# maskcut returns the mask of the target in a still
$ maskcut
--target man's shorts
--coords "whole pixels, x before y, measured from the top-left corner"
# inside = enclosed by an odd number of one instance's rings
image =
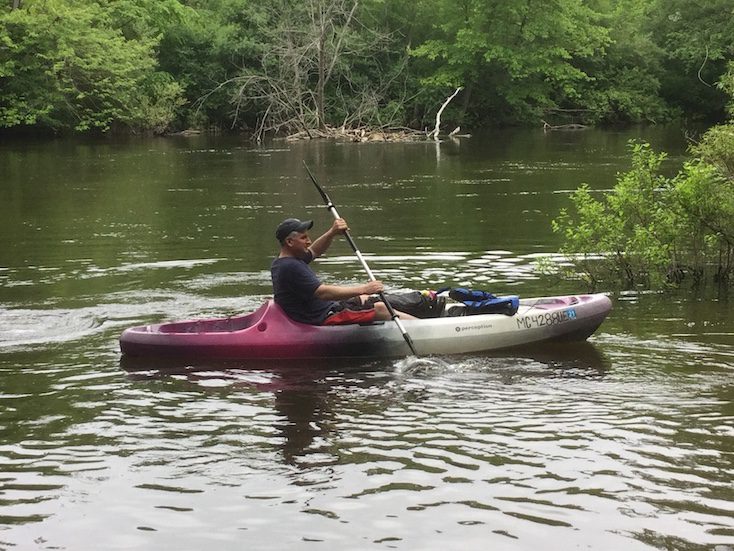
[[[375,320],[376,313],[374,308],[358,311],[347,309],[342,310],[326,318],[322,325],[339,325],[352,324],[369,323]]]
[[[356,297],[338,303],[335,307],[335,312],[327,317],[324,321],[322,325],[339,325],[352,324],[369,323],[375,320],[376,312],[373,304],[362,304],[358,297]]]

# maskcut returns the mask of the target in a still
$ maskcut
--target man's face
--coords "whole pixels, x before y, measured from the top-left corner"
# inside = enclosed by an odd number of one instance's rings
[[[286,240],[286,244],[294,255],[300,257],[305,257],[308,249],[311,244],[311,240],[307,232],[293,232]]]

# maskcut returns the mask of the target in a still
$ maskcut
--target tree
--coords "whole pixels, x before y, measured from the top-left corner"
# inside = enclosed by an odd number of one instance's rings
[[[594,123],[659,122],[666,120],[672,115],[671,109],[660,96],[663,67],[664,51],[653,39],[650,33],[640,31],[647,25],[653,10],[652,0],[617,0],[604,9],[600,22],[606,28],[609,35],[609,42],[604,49],[604,54],[574,61],[591,78],[579,84],[576,97],[561,104],[564,108],[582,108],[584,122]]]
[[[730,0],[691,2],[684,0],[443,0],[99,0],[10,0],[0,15],[0,126],[87,130],[117,127],[157,131],[185,125],[257,129],[258,135],[267,129],[323,133],[326,127],[426,127],[450,91],[464,87],[443,115],[448,123],[483,125],[573,122],[590,123],[659,122],[678,114],[701,118],[723,117],[726,110],[726,90],[734,88],[727,64],[734,56],[734,17]]]
[[[708,0],[704,2],[692,2],[688,0],[654,0],[647,23],[641,26],[641,32],[649,34],[665,54],[661,94],[664,99],[687,113],[695,114],[708,119],[719,119],[723,116],[726,97],[714,86],[726,71],[727,62],[734,57],[734,13],[731,0]]]
[[[557,108],[561,102],[576,98],[578,86],[590,78],[574,61],[602,54],[609,41],[607,30],[598,24],[599,14],[579,0],[557,0],[550,10],[547,3],[536,0],[463,0],[459,1],[424,0],[424,5],[435,14],[437,37],[423,42],[413,50],[414,55],[434,62],[434,71],[423,79],[424,84],[444,88],[466,85],[465,104],[472,107],[471,119],[482,120],[487,112],[502,120],[538,121],[548,109]]]
[[[734,60],[728,63],[728,70],[721,78],[719,81],[718,86],[729,98],[729,102],[727,108],[730,118],[730,120],[734,120]]]
[[[648,144],[632,143],[632,167],[630,171],[620,175],[614,189],[600,200],[594,199],[588,186],[581,186],[571,198],[577,216],[572,216],[566,208],[562,210],[559,217],[553,221],[553,231],[564,235],[566,242],[561,251],[575,260],[577,268],[595,285],[600,281],[620,280],[626,288],[641,284],[659,286],[680,269],[678,262],[678,244],[672,212],[672,199],[669,190],[672,184],[660,174],[660,166],[667,155],[655,153]]]
[[[106,131],[115,123],[138,129],[161,128],[167,126],[168,112],[179,103],[180,89],[170,77],[156,73],[155,40],[128,40],[112,26],[107,13],[97,4],[84,4],[59,0],[28,0],[22,8],[0,15],[0,127],[32,126],[56,130],[73,129],[84,132],[93,129]]]
[[[158,50],[158,57],[161,69],[175,76],[177,82],[184,88],[187,101],[186,107],[178,112],[178,124],[189,126],[230,128],[243,121],[254,124],[255,118],[249,113],[236,113],[232,101],[237,89],[234,79],[245,68],[257,67],[267,45],[262,29],[267,29],[269,25],[267,4],[250,0],[208,0],[191,2],[183,16],[167,27],[161,38]]]
[[[632,143],[632,170],[620,175],[613,190],[596,200],[586,184],[571,195],[574,213],[564,208],[552,224],[553,231],[562,234],[565,240],[562,250],[572,262],[574,269],[594,285],[620,283],[625,287],[643,286],[656,288],[679,284],[687,277],[696,284],[701,284],[707,271],[713,271],[715,281],[723,284],[731,281],[734,268],[734,180],[728,161],[734,158],[734,128],[730,125],[723,125],[707,132],[702,142],[691,150],[694,155],[674,178],[667,178],[660,174],[660,166],[665,157],[665,153],[655,153],[648,144]]]
[[[268,38],[258,67],[244,68],[241,75],[234,80],[238,87],[236,102],[238,111],[245,108],[253,109],[260,114],[260,128],[296,130],[324,129],[328,125],[350,125],[375,118],[386,90],[394,78],[393,73],[370,70],[378,62],[380,49],[389,49],[390,36],[368,27],[361,19],[360,0],[310,0],[303,2],[282,0],[271,5],[268,29],[262,31]],[[375,75],[374,79],[364,78],[368,75]]]
[[[660,166],[666,155],[653,152],[648,144],[632,144],[632,170],[620,176],[613,190],[598,200],[592,197],[588,186],[582,186],[571,197],[574,213],[565,208],[552,223],[553,231],[562,234],[565,240],[562,250],[572,261],[572,265],[594,285],[603,280],[609,282],[616,280],[628,287],[641,284],[656,287],[680,283],[687,275],[697,284],[703,282],[705,273],[713,268],[715,280],[722,284],[732,282],[734,271],[734,111],[728,123],[714,126],[705,133],[699,142],[690,148],[691,157],[673,179],[660,175]],[[720,78],[718,86],[734,102],[734,63],[730,63],[728,71]]]

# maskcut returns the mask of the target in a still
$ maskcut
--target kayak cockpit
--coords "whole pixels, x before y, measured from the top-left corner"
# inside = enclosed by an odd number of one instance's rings
[[[272,302],[268,301],[256,311],[244,315],[225,318],[206,319],[176,322],[153,325],[146,326],[147,331],[152,333],[173,334],[210,333],[230,333],[244,330],[258,324],[265,315]]]

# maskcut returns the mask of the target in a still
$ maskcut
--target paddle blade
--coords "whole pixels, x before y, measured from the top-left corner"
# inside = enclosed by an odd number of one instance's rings
[[[312,182],[321,196],[324,201],[327,205],[327,207],[332,204],[331,200],[326,193],[321,187],[313,175],[305,161],[303,161],[304,166]]]

